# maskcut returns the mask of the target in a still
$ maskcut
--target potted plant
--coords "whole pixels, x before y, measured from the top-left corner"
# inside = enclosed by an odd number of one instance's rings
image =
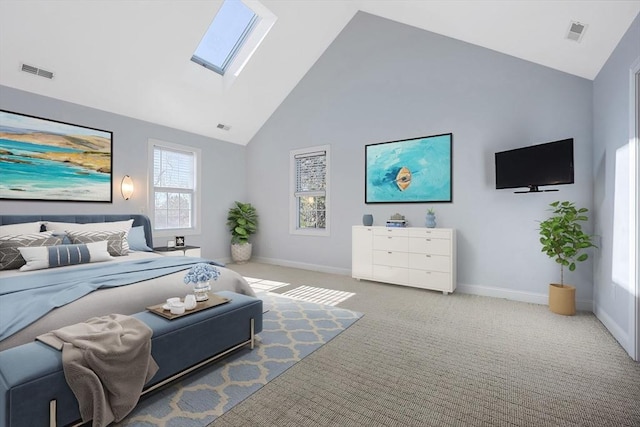
[[[250,242],[250,236],[256,233],[258,228],[258,216],[255,208],[249,203],[244,203],[236,201],[233,207],[229,209],[227,219],[227,225],[232,234],[231,245],[232,258],[234,262],[243,263],[250,259],[252,250],[252,245]]]
[[[589,219],[585,214],[589,210],[585,208],[576,208],[574,203],[567,201],[557,201],[550,204],[553,215],[540,224],[540,240],[543,252],[560,264],[560,284],[549,284],[549,307],[551,311],[558,314],[569,315],[575,314],[575,287],[564,283],[564,268],[567,267],[571,271],[576,270],[576,263],[584,261],[589,257],[583,250],[596,246],[592,244],[592,238],[582,230],[581,222],[585,222]]]

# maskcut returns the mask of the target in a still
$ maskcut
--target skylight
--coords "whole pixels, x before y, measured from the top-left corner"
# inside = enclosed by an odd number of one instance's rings
[[[225,0],[198,46],[191,60],[219,74],[223,75],[259,20],[259,16],[254,11],[239,0]]]

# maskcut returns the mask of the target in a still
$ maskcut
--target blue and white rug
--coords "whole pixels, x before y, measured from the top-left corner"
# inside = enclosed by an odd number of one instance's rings
[[[345,309],[293,299],[270,293],[260,293],[259,297],[264,301],[263,331],[259,335],[254,351],[243,349],[170,387],[142,399],[132,413],[117,426],[132,426],[201,427],[207,425],[298,362],[342,332],[358,320],[362,314]]]

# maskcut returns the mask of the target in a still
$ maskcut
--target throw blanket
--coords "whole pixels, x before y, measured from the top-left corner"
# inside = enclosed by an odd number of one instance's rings
[[[93,420],[93,427],[101,427],[122,419],[136,406],[144,384],[150,380],[159,368],[151,356],[151,337],[153,332],[147,325],[135,318],[118,314],[92,318],[85,322],[65,327],[40,336],[37,339],[62,351],[62,360],[65,377],[78,402],[83,422]]]
[[[71,269],[63,268],[48,270],[40,274],[31,274],[3,279],[0,288],[0,340],[5,339],[43,316],[53,309],[72,302],[97,289],[127,285],[185,270],[197,263],[204,262],[221,265],[206,259],[191,257],[160,257],[112,263],[97,263]]]

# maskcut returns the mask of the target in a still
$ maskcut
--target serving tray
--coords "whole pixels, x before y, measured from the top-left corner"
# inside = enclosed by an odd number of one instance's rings
[[[163,306],[167,303],[163,303],[147,307],[145,308],[149,311],[155,314],[165,318],[171,320],[182,317],[204,310],[221,305],[227,303],[231,301],[231,299],[219,296],[214,294],[210,296],[208,300],[197,303],[195,308],[191,310],[185,310],[185,312],[181,314],[173,314],[168,310],[163,309]],[[184,303],[183,299],[180,300]]]

